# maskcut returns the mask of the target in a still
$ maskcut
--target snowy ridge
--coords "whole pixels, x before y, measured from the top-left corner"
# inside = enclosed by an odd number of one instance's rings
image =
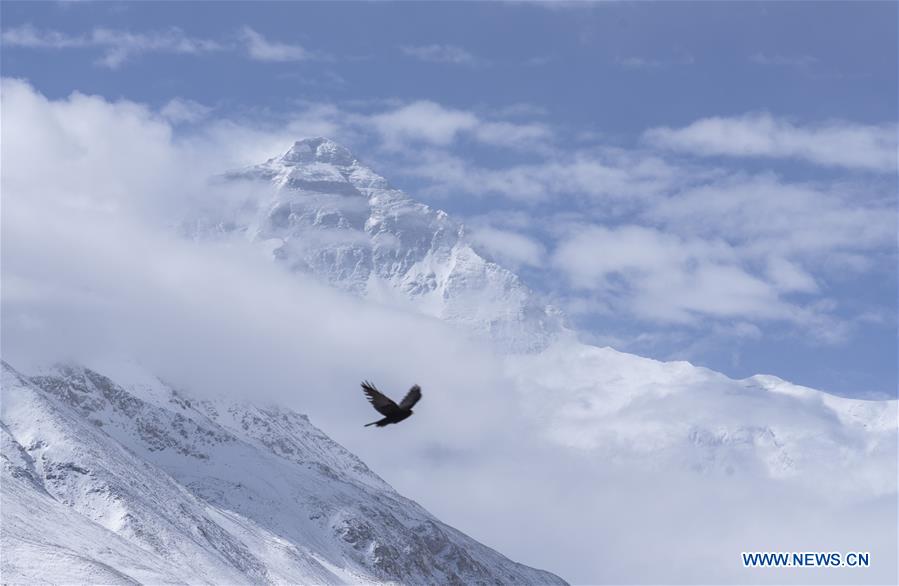
[[[872,432],[886,432],[895,431],[897,427],[896,408],[896,401],[881,401],[852,399],[821,392],[815,389],[794,384],[772,375],[755,375],[741,381],[750,386],[756,386],[773,393],[780,393],[796,397],[807,402],[819,401],[836,415],[844,425],[857,428],[861,428]]]
[[[250,583],[377,583],[396,580],[406,583],[565,583],[556,576],[517,564],[438,521],[415,503],[399,495],[364,464],[309,423],[306,417],[284,409],[192,401],[183,391],[168,390],[167,406],[159,405],[164,384],[159,382],[152,402],[139,397],[142,386],[128,389],[89,369],[64,365],[29,378],[4,363],[2,384],[3,492],[3,574],[5,583],[51,582]]]
[[[564,331],[561,314],[538,299],[515,274],[479,255],[467,240],[463,226],[452,220],[446,213],[414,201],[361,162],[344,147],[321,137],[297,141],[284,155],[227,175],[228,180],[269,182],[275,189],[269,201],[250,203],[258,207],[243,224],[231,217],[217,222],[198,222],[206,227],[193,235],[207,235],[224,231],[245,231],[248,238],[268,246],[274,257],[294,270],[309,273],[332,285],[378,301],[393,303],[465,327],[468,331],[487,337],[509,351],[540,351]]]
[[[824,480],[829,489],[862,498],[896,493],[897,402],[849,399],[798,386],[769,375],[758,375],[742,380],[733,380],[720,373],[684,362],[663,362],[617,351],[571,342],[561,342],[538,354],[507,356],[507,374],[515,380],[524,405],[535,405],[531,414],[536,428],[550,441],[573,448],[600,453],[604,459],[655,464],[674,462],[701,473],[752,474],[809,483],[809,488],[818,491]],[[551,404],[540,399],[552,395]]]

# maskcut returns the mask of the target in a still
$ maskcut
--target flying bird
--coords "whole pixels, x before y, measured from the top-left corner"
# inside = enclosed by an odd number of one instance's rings
[[[367,381],[362,381],[361,386],[367,398],[374,408],[384,416],[382,419],[365,425],[366,426],[376,425],[380,428],[392,423],[397,423],[409,417],[413,414],[412,408],[420,399],[422,395],[421,388],[417,384],[412,386],[406,395],[398,405],[392,400],[383,394],[371,383]]]

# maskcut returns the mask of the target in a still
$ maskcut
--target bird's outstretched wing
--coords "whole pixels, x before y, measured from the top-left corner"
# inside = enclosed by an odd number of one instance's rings
[[[406,395],[399,404],[399,408],[405,410],[409,410],[420,400],[422,395],[420,386],[416,384],[417,385],[412,386]]]
[[[367,381],[362,381],[361,386],[369,401],[376,410],[383,415],[388,416],[398,412],[399,408],[395,402],[384,395],[371,383]]]

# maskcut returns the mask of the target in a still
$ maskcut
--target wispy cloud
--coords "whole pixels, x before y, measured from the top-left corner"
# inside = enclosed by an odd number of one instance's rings
[[[417,160],[411,162],[400,171],[432,181],[435,194],[464,193],[479,197],[497,195],[521,202],[546,202],[558,197],[566,197],[591,201],[591,205],[600,205],[604,202],[613,202],[618,205],[632,206],[639,200],[659,194],[684,180],[685,172],[656,157],[610,149],[599,152],[566,152],[562,155],[555,154],[546,161],[500,167],[485,167],[443,151],[433,150],[421,153]]]
[[[177,28],[139,33],[103,28],[95,28],[85,35],[73,35],[53,30],[39,30],[30,25],[25,25],[2,31],[2,41],[5,46],[41,49],[99,48],[104,52],[96,63],[114,70],[135,56],[148,53],[200,54],[223,50],[224,46],[216,41],[188,36],[185,32]]]
[[[867,125],[839,121],[816,125],[798,125],[786,119],[777,118],[765,112],[734,117],[713,117],[700,119],[685,127],[679,128],[661,127],[648,130],[643,135],[645,140],[656,147],[708,156],[717,155],[740,157],[758,157],[802,159],[815,164],[884,172],[895,172],[897,161],[897,128],[895,124]]]
[[[424,100],[414,102],[393,110],[373,115],[370,119],[372,124],[390,144],[398,144],[402,141],[419,141],[442,145],[450,144],[461,132],[474,130],[480,121],[472,112],[444,107],[434,102]]]
[[[539,267],[544,263],[546,254],[545,247],[535,239],[522,233],[499,228],[486,224],[475,224],[471,230],[470,237],[476,246],[486,251],[488,256],[496,260],[502,265],[517,269],[524,265]]]
[[[247,56],[253,60],[271,62],[291,62],[327,58],[323,54],[309,50],[300,45],[271,40],[250,27],[241,28],[235,37],[222,41],[191,37],[179,28],[137,33],[123,30],[96,28],[87,33],[78,35],[47,29],[43,31],[28,24],[4,30],[2,34],[2,41],[5,46],[52,50],[97,48],[103,51],[102,56],[96,61],[99,65],[114,69],[119,67],[129,60],[139,55],[153,53],[166,53],[196,55],[222,51],[245,51]]]
[[[633,57],[620,57],[616,58],[615,63],[623,68],[632,69],[645,69],[661,67],[662,61],[631,56]]]
[[[300,45],[269,40],[260,33],[249,27],[244,27],[241,31],[240,36],[244,43],[249,56],[253,59],[260,61],[277,62],[304,61],[315,58],[317,56]]]
[[[186,123],[194,123],[206,118],[213,109],[193,100],[178,98],[173,98],[160,110],[160,114],[166,119],[173,124]]]
[[[749,57],[749,61],[759,65],[783,67],[802,68],[806,68],[816,64],[818,61],[815,57],[807,55],[771,55],[759,52],[754,54]]]
[[[549,64],[554,61],[554,58],[550,56],[535,56],[525,60],[524,65],[531,67],[538,67],[543,66]]]
[[[728,176],[708,179],[696,185],[669,189],[669,193],[645,199],[624,225],[606,220],[593,223],[574,222],[561,232],[551,259],[554,267],[574,288],[585,292],[573,298],[579,311],[630,315],[646,322],[713,325],[722,321],[737,319],[752,323],[776,321],[793,325],[815,342],[844,343],[857,318],[841,313],[835,300],[827,297],[832,285],[889,265],[897,224],[894,205],[888,200],[864,192],[868,189],[843,183],[835,185],[812,185],[787,182],[768,172],[752,176],[737,173]]]
[[[775,254],[759,266],[746,257],[746,250],[719,240],[679,235],[668,230],[641,225],[628,224],[616,226],[593,225],[571,230],[558,244],[551,257],[553,266],[579,293],[568,302],[580,312],[630,317],[665,331],[666,326],[702,328],[715,334],[740,337],[761,331],[756,324],[789,324],[807,344],[845,344],[858,318],[847,318],[836,313],[839,304],[833,299],[821,296],[815,279],[804,266]]]
[[[413,46],[405,46],[401,47],[402,52],[406,55],[425,62],[444,63],[473,66],[484,62],[465,49],[454,45],[444,44],[429,44],[431,45]]]
[[[4,45],[32,48],[45,48],[56,49],[88,46],[91,42],[89,36],[74,36],[52,30],[39,30],[30,25],[24,25],[2,31],[2,41]]]
[[[692,65],[695,61],[694,56],[684,53],[673,57],[657,58],[649,58],[636,56],[618,57],[615,60],[616,65],[622,68],[629,69],[656,69],[673,66],[681,66]]]
[[[550,139],[552,133],[548,126],[538,123],[517,123],[487,119],[471,111],[446,107],[428,100],[420,100],[389,110],[359,119],[375,129],[390,148],[402,148],[415,143],[425,143],[433,145],[447,146],[463,135],[480,143],[518,148],[535,147]]]
[[[675,322],[688,322],[694,320],[696,315],[709,315],[719,317],[788,318],[793,308],[778,298],[777,291],[768,283],[739,266],[736,250],[724,243],[693,238],[687,239],[649,227],[634,225],[616,227],[590,226],[565,237],[554,252],[553,262],[575,287],[589,290],[612,302],[614,307],[625,309],[639,318]]]

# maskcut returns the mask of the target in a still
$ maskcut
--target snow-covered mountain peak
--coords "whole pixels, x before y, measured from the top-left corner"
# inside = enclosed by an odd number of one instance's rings
[[[197,225],[214,226],[213,234],[221,234],[223,225],[244,233],[270,250],[274,259],[285,264],[292,271],[310,274],[330,285],[376,301],[403,305],[414,311],[456,324],[480,337],[491,339],[505,349],[519,352],[541,350],[563,331],[561,314],[524,285],[517,275],[489,259],[468,240],[464,227],[445,212],[416,201],[360,161],[348,149],[325,137],[297,140],[286,153],[255,166],[229,173],[226,178],[267,183],[275,188],[270,200],[250,202],[254,218],[243,222],[235,218],[197,221]]]
[[[325,137],[312,137],[296,141],[290,149],[277,159],[284,165],[294,165],[304,163],[317,162],[349,167],[356,161],[356,157],[345,147]]]
[[[389,190],[389,185],[385,178],[360,162],[350,150],[332,140],[322,137],[313,137],[295,141],[287,151],[264,162],[224,174],[226,179],[269,181],[278,188],[325,195],[354,196],[361,198],[370,197],[369,189]],[[402,193],[392,189],[394,196]]]

